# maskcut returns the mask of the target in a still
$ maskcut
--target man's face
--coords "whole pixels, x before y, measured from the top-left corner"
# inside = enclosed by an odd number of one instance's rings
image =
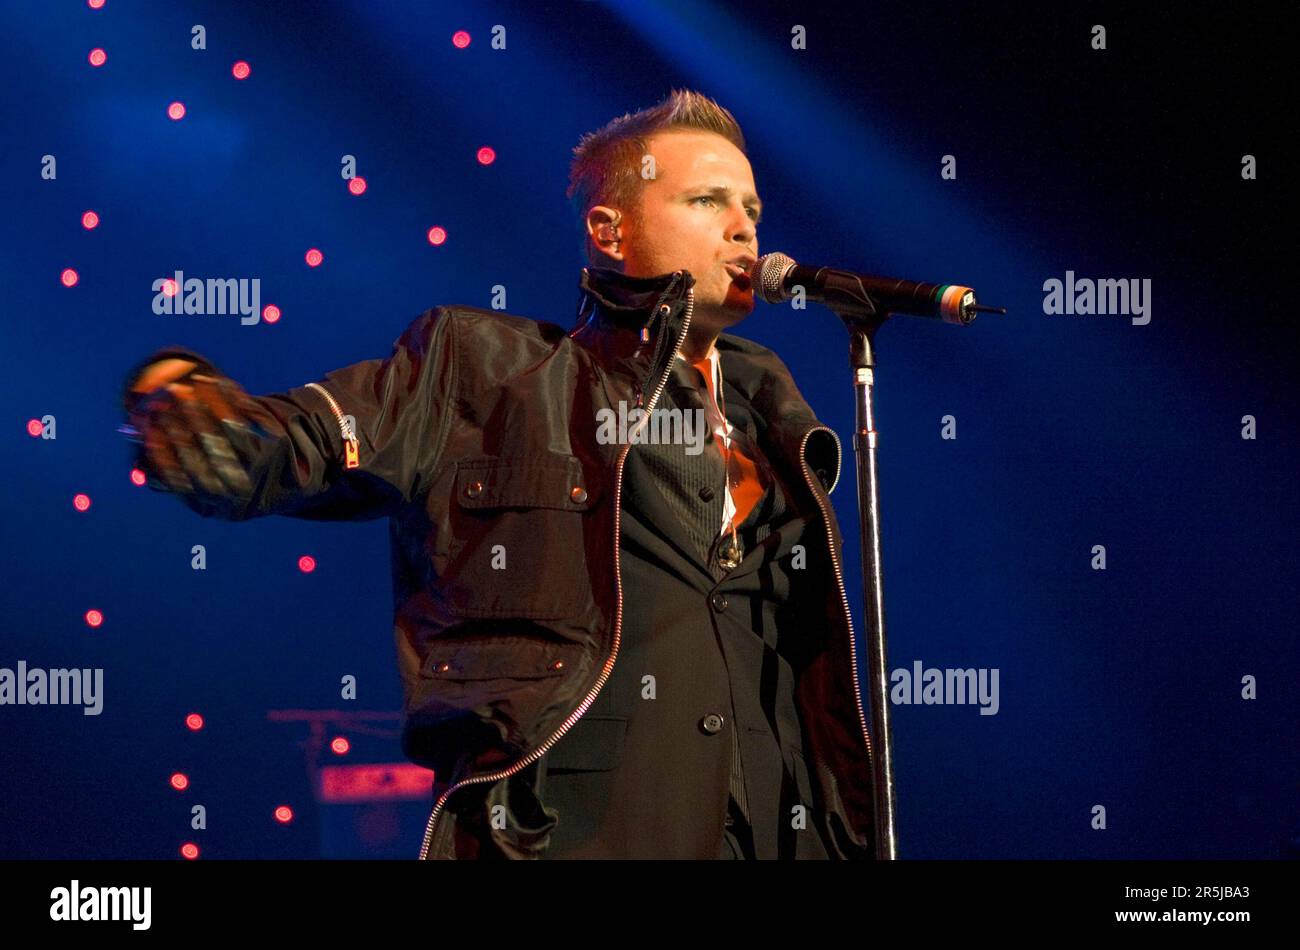
[[[745,318],[753,310],[754,298],[748,278],[741,273],[758,254],[756,226],[761,210],[749,161],[737,147],[718,134],[690,130],[675,130],[654,135],[647,142],[654,158],[656,178],[644,182],[639,208],[628,209],[619,228],[625,273],[631,276],[654,276],[685,268],[695,279],[695,317],[700,329],[717,333]],[[741,265],[728,263],[742,257]]]

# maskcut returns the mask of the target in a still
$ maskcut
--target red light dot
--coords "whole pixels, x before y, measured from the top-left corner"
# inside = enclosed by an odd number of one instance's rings
[[[137,468],[133,468],[130,474],[130,478],[133,484],[137,486],[144,486],[147,482],[147,474],[142,470]]]
[[[349,181],[348,186],[349,191],[354,195],[361,195],[366,189],[367,185],[364,177],[356,176]]]
[[[26,425],[26,430],[29,435],[33,437],[39,437],[43,432],[43,425],[39,419],[30,419]]]
[[[199,855],[199,849],[196,844],[187,842],[181,847],[180,852],[182,856],[189,860],[197,859]]]
[[[97,67],[103,65],[106,61],[106,52],[101,48],[96,48],[91,50],[88,56],[88,60],[92,66]]]
[[[61,276],[61,281],[63,285],[70,288],[78,283],[79,279],[78,273],[74,269],[68,268],[62,271]]]
[[[232,75],[238,80],[246,79],[250,75],[251,71],[250,65],[245,61],[240,60],[234,63],[232,67]]]
[[[100,610],[90,609],[84,616],[85,622],[90,626],[96,628],[102,625],[104,617]]]
[[[313,248],[306,253],[305,258],[307,264],[312,267],[317,267],[323,262],[323,255],[320,250]]]
[[[350,749],[350,742],[344,737],[337,737],[331,741],[331,750],[338,755],[345,755]]]
[[[170,297],[174,297],[178,291],[178,286],[175,279],[164,279],[161,290],[164,295]]]
[[[74,507],[79,511],[85,511],[91,506],[91,500],[89,496],[83,493],[79,493],[73,497]]]
[[[282,805],[276,808],[274,814],[276,820],[283,824],[291,822],[293,818],[293,812],[291,808]]]
[[[98,214],[93,211],[86,211],[82,217],[82,224],[84,228],[88,230],[97,227],[100,221]]]
[[[189,779],[184,773],[173,773],[170,779],[170,783],[173,788],[177,790],[185,790],[189,784]]]
[[[177,101],[170,104],[167,109],[168,116],[173,120],[179,120],[183,118],[186,113],[186,109],[183,103]]]
[[[192,713],[186,716],[185,722],[186,726],[192,731],[198,731],[202,729],[204,724],[203,718],[200,714]]]
[[[273,304],[269,304],[263,308],[262,319],[269,323],[276,323],[281,317],[281,311],[279,307]]]
[[[480,164],[484,165],[488,165],[494,162],[496,155],[495,151],[490,147],[484,146],[479,149],[477,153],[477,159]]]
[[[87,4],[89,8],[94,9],[100,9],[104,6],[105,0],[87,0]]]
[[[304,573],[310,573],[316,569],[316,562],[313,557],[304,555],[298,559],[298,566],[300,571]]]
[[[440,245],[444,243],[448,235],[443,227],[436,226],[429,229],[427,236],[429,243],[436,245]]]
[[[458,48],[462,49],[468,47],[471,42],[471,35],[466,31],[461,30],[454,33],[452,39],[453,44]]]

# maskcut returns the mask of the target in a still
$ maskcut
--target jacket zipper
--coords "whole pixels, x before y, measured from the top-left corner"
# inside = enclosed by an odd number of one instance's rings
[[[345,447],[345,468],[352,469],[359,467],[359,443],[344,414],[336,401],[326,388],[319,384],[313,382],[306,385],[309,387],[318,390],[327,401],[338,422]]]
[[[628,441],[621,449],[616,464],[614,500],[614,560],[617,597],[612,650],[595,684],[577,707],[551,735],[530,753],[508,768],[464,779],[448,787],[437,799],[428,819],[418,860],[427,860],[437,822],[450,795],[465,785],[496,781],[512,776],[543,756],[588,710],[610,676],[620,648],[623,599],[620,552],[621,544],[621,488],[624,464],[633,441],[630,433]],[[688,289],[686,310],[672,353],[638,425],[647,424],[654,407],[665,387],[689,327],[694,307],[693,289]],[[660,298],[655,309],[660,311],[666,306],[663,302],[672,290],[671,286]],[[675,271],[673,277],[680,279],[681,271]]]
[[[874,770],[872,743],[864,713],[859,682],[854,628],[839,560],[835,549],[828,512],[813,484],[805,456],[806,444],[813,433],[819,431],[829,432],[835,440],[842,460],[842,447],[837,434],[830,428],[823,426],[814,426],[803,435],[800,447],[800,459],[805,479],[821,512],[837,585],[845,618],[848,625],[851,670],[855,702],[863,737],[867,750],[870,767]]]

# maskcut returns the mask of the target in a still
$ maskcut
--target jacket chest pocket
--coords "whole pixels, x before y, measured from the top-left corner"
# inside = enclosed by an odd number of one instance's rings
[[[457,465],[453,498],[449,507],[450,538],[447,566],[440,577],[440,589],[447,608],[460,617],[474,618],[561,619],[579,614],[592,598],[587,552],[594,521],[589,515],[599,496],[599,487],[575,456],[553,454],[535,457],[462,459]]]

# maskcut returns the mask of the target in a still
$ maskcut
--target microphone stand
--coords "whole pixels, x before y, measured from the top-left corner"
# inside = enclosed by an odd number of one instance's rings
[[[873,772],[876,855],[879,860],[897,860],[897,839],[893,749],[883,597],[877,457],[877,434],[874,421],[874,335],[890,315],[857,274],[820,268],[815,275],[821,301],[838,316],[850,332],[849,355],[852,369],[856,415],[854,438],[868,668],[868,696],[874,753]],[[955,291],[959,298],[945,303],[953,309],[941,317],[944,321],[968,326],[979,312],[1005,313],[1006,309],[979,305],[971,288],[951,285],[911,285],[938,300],[945,291]],[[774,256],[795,267],[794,262],[780,254]],[[773,281],[780,287],[784,277]]]
[[[868,663],[868,697],[874,742],[873,785],[877,860],[897,860],[896,808],[892,736],[882,578],[877,453],[877,434],[874,421],[874,335],[887,318],[864,293],[849,306],[831,306],[850,331],[849,358],[852,369],[856,413],[854,443],[864,605],[864,618]]]

